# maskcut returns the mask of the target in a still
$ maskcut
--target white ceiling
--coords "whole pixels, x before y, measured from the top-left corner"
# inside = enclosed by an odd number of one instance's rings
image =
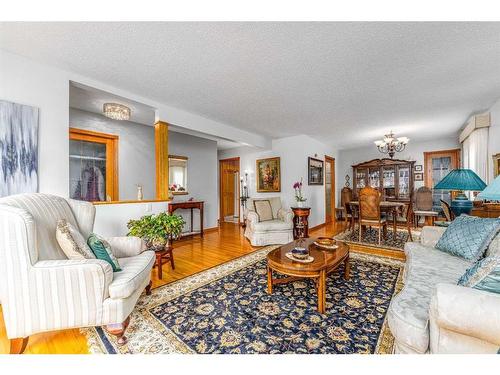
[[[471,113],[488,108],[500,95],[500,23],[301,23],[0,23],[0,48],[61,67],[141,95],[243,129],[275,138],[306,133],[324,142],[344,148],[366,145],[391,129],[414,140],[423,140],[455,134]]]

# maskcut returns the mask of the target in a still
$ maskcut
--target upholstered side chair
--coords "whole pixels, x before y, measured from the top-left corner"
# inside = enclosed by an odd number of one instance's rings
[[[118,258],[122,271],[113,273],[111,265],[105,261],[97,259],[68,260],[56,241],[56,225],[59,219],[65,219],[77,228],[86,239],[94,228],[95,208],[91,203],[73,200],[46,194],[21,194],[0,199],[0,295],[7,335],[11,345],[11,353],[20,353],[24,351],[30,335],[41,332],[91,326],[105,326],[109,333],[117,336],[118,344],[126,344],[125,331],[130,321],[129,317],[144,289],[149,293],[151,286],[150,277],[155,257],[153,251],[146,251],[142,240],[136,237],[119,237],[107,238],[114,254]]]
[[[363,226],[374,227],[378,227],[378,244],[381,245],[382,229],[385,239],[387,235],[387,221],[386,217],[382,217],[380,210],[381,193],[377,190],[371,187],[365,187],[359,191],[359,240],[361,243],[362,237]]]
[[[281,197],[274,197],[255,199],[248,199],[245,215],[247,224],[245,230],[245,237],[249,239],[252,246],[262,246],[274,244],[285,244],[293,241],[293,212],[289,209],[282,208]],[[256,202],[261,202],[260,206],[265,206],[266,201],[268,201],[272,211],[266,215],[260,214],[256,209]]]

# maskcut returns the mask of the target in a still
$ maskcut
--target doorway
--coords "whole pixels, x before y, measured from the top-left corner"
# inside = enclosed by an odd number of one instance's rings
[[[328,223],[334,222],[336,218],[335,217],[335,159],[331,157],[325,155],[325,222]]]
[[[240,218],[239,189],[240,191],[240,172],[239,170],[240,160],[239,156],[234,158],[219,160],[219,183],[220,187],[219,191],[220,211],[219,222],[225,222],[239,224]]]
[[[450,190],[435,190],[433,189],[436,184],[452,170],[460,167],[460,149],[452,149],[450,150],[444,150],[428,152],[424,152],[424,177],[425,185],[433,190],[433,209],[439,211],[441,206],[440,200],[450,203],[452,198]]]

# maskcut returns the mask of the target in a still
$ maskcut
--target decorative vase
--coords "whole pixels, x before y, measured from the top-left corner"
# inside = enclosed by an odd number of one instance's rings
[[[137,185],[137,200],[139,201],[143,200],[143,187],[141,185]]]

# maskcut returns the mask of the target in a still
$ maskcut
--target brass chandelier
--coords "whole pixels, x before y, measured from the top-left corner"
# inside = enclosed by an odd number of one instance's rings
[[[396,138],[392,130],[384,136],[383,140],[378,140],[374,142],[380,152],[384,154],[388,154],[391,159],[393,158],[396,152],[402,152],[405,148],[409,141],[409,137],[400,137]]]

